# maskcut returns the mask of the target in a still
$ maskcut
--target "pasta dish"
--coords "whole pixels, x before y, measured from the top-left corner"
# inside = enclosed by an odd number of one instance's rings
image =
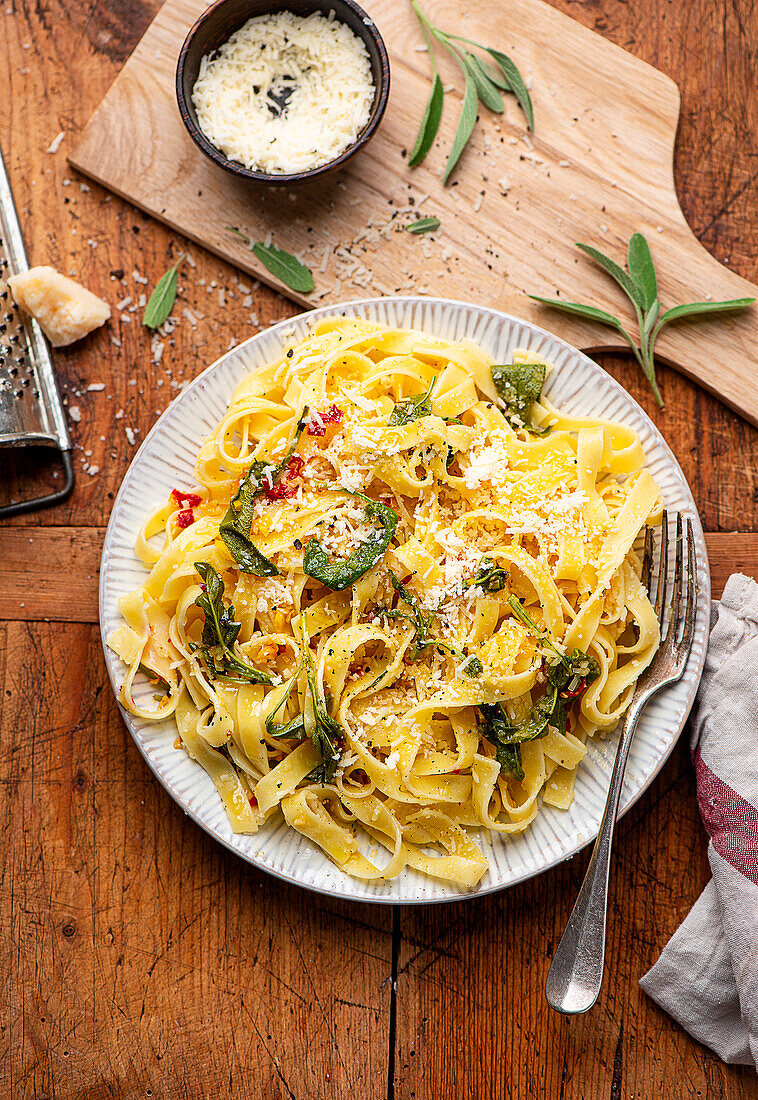
[[[237,385],[227,413],[210,438],[199,444],[195,488],[177,487],[137,534],[136,553],[148,571],[142,586],[119,601],[123,622],[107,641],[127,667],[119,698],[141,720],[176,721],[177,744],[211,776],[235,832],[254,833],[275,813],[316,844],[346,873],[364,879],[393,879],[407,867],[470,888],[487,873],[486,833],[521,833],[545,805],[568,809],[588,739],[615,727],[659,644],[659,626],[641,579],[640,532],[660,518],[662,503],[635,431],[618,424],[563,415],[541,393],[551,365],[524,350],[500,365],[470,341],[455,342],[336,315],[316,324],[305,339]]]

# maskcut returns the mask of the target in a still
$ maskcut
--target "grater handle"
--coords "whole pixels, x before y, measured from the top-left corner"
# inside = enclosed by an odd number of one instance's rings
[[[6,518],[62,502],[69,496],[73,488],[74,482],[73,460],[70,450],[61,450],[61,457],[64,470],[64,484],[62,488],[49,494],[12,503],[0,507],[0,519]]]

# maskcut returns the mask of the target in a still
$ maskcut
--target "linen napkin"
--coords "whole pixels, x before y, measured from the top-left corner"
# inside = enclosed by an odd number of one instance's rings
[[[725,1062],[758,1065],[758,583],[737,573],[729,579],[720,604],[713,604],[710,643],[704,672],[691,720],[691,741],[699,807],[710,841],[708,850],[712,879],[653,967],[640,981],[642,989],[699,1041],[711,1047]]]

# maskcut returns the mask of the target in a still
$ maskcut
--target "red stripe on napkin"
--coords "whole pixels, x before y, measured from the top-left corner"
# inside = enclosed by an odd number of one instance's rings
[[[694,754],[698,802],[703,821],[715,848],[723,858],[753,883],[758,885],[758,811],[711,771],[704,762],[698,746]]]

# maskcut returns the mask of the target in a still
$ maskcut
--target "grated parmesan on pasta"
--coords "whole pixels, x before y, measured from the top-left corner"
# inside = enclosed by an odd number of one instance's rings
[[[356,140],[368,120],[375,90],[366,46],[347,25],[317,13],[303,18],[284,11],[250,19],[215,52],[203,57],[192,97],[201,130],[217,149],[249,169],[278,175],[306,171],[335,160]]]

